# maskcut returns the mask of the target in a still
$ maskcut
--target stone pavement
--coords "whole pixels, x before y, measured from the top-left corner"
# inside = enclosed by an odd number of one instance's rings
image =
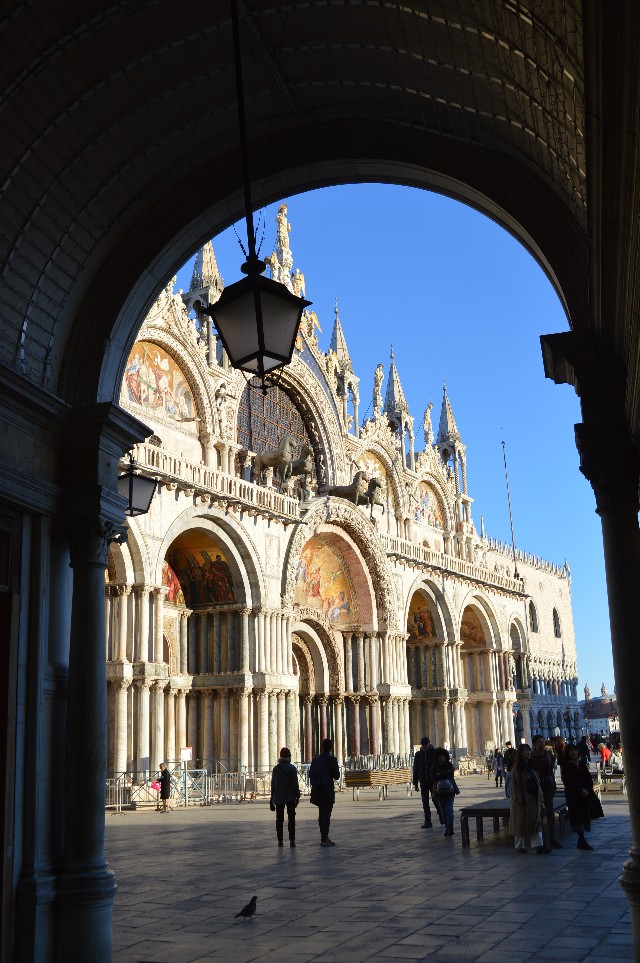
[[[440,827],[423,830],[420,797],[397,789],[382,803],[374,791],[361,791],[360,802],[353,802],[349,791],[339,794],[331,823],[335,848],[320,848],[316,809],[303,797],[298,810],[298,848],[276,847],[275,818],[264,801],[175,810],[165,815],[151,811],[106,816],[106,852],[119,886],[114,906],[113,959],[119,963],[201,963],[220,960],[339,961],[443,959],[453,961],[633,960],[628,903],[616,879],[631,844],[627,802],[618,792],[603,796],[605,819],[595,822],[590,838],[595,852],[578,852],[572,834],[564,838],[564,848],[545,856],[517,854],[506,828],[494,835],[491,820],[485,822],[485,839],[478,843],[471,823],[471,848],[461,849],[458,816],[454,839],[444,839]],[[455,802],[468,804],[500,794],[485,776],[460,777],[461,794]],[[248,922],[233,917],[255,893],[258,897],[256,916]]]

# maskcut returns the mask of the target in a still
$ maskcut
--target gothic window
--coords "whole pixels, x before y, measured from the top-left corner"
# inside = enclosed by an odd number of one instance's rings
[[[533,601],[530,601],[529,606],[529,620],[530,630],[533,632],[538,632],[538,621],[536,609]]]
[[[243,390],[239,407],[237,437],[238,443],[245,449],[259,453],[277,448],[284,434],[290,434],[295,440],[295,457],[298,457],[303,446],[313,449],[307,430],[300,412],[286,392],[277,386],[269,387],[267,394],[263,396],[258,379],[253,379]]]
[[[557,638],[561,638],[561,629],[559,617],[557,610],[554,607],[553,612],[553,618],[554,636]]]

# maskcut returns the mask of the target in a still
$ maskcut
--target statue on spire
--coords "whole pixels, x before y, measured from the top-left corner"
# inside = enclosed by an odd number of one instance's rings
[[[291,226],[287,219],[287,204],[281,204],[276,215],[276,251],[264,259],[269,266],[272,279],[283,284],[294,293],[294,286],[291,274],[293,263],[293,257],[289,245],[289,235]],[[304,277],[300,275],[303,287],[304,285]],[[296,283],[300,285],[300,277]]]
[[[434,434],[431,419],[431,411],[433,407],[431,400],[428,404],[423,417],[423,426],[425,445],[428,447],[432,446],[434,442]]]
[[[373,399],[374,418],[379,418],[381,415],[383,402],[381,388],[384,377],[384,365],[380,362],[376,368],[374,374]]]

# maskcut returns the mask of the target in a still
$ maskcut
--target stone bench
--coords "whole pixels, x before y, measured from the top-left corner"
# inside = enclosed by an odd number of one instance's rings
[[[361,788],[377,788],[379,800],[387,799],[388,795],[388,786],[393,785],[406,785],[410,795],[411,777],[410,768],[395,768],[386,770],[352,770],[343,771],[342,783],[347,788],[352,788],[354,801],[359,800],[359,792]]]
[[[483,839],[483,819],[488,818],[493,819],[494,832],[498,832],[500,828],[500,818],[505,826],[508,822],[510,813],[510,801],[505,797],[500,799],[489,800],[470,806],[463,807],[460,811],[461,839],[463,848],[470,846],[469,819],[474,817],[476,821],[476,838],[479,840]],[[566,823],[568,812],[564,796],[554,801],[554,812],[559,818],[559,826],[560,838],[564,837],[566,829]]]

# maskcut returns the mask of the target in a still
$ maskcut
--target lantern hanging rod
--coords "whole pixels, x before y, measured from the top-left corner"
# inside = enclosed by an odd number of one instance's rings
[[[238,7],[238,0],[231,0],[231,20],[233,40],[234,61],[241,160],[246,225],[248,244],[247,271],[244,273],[250,273],[251,269],[255,270],[255,263],[258,259],[256,251],[249,168],[248,146],[246,128],[246,119],[244,97],[244,88],[241,58]]]

